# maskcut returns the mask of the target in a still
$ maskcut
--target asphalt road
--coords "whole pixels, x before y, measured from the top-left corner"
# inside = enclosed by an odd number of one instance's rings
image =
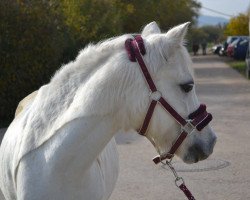
[[[213,155],[207,160],[193,165],[185,165],[179,159],[174,159],[175,165],[178,170],[180,175],[185,179],[185,182],[197,200],[243,200],[250,199],[250,132],[248,126],[250,122],[250,81],[247,80],[237,72],[229,68],[218,56],[199,56],[193,58],[196,75],[196,83],[197,95],[201,101],[207,104],[209,112],[213,113],[214,119],[211,124],[217,133],[218,139]],[[150,158],[155,157],[155,151],[150,143],[144,138],[133,133],[119,134],[116,137],[120,159],[120,173],[116,187],[110,199],[113,200],[184,200],[185,198],[182,192],[175,186],[173,174],[159,166],[154,165]],[[0,196],[0,200],[4,198]]]
[[[250,132],[249,128],[250,120],[250,81],[247,80],[237,72],[227,66],[220,57],[208,55],[210,56],[199,56],[193,58],[196,76],[197,90],[197,95],[201,101],[207,104],[209,112],[212,112],[214,119],[211,124],[217,133],[218,139],[213,154],[208,160],[192,165],[185,165],[179,160],[174,160],[181,176],[185,179],[186,184],[192,192],[195,198],[199,200],[243,200],[250,199]],[[175,186],[173,175],[159,166],[155,166],[151,160],[155,155],[154,150],[149,142],[144,138],[137,136],[129,137],[128,134],[124,140],[117,138],[120,157],[120,172],[118,182],[110,200],[184,200],[185,198],[182,192]]]

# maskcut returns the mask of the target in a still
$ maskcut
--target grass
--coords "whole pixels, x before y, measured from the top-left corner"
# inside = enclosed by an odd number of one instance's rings
[[[244,76],[246,76],[246,70],[245,72],[246,68],[246,62],[244,61],[232,60],[234,61],[229,61],[228,64],[234,69],[240,73]]]

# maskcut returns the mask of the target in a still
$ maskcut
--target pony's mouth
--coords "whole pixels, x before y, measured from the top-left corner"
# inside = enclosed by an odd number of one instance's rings
[[[205,148],[205,145],[203,143],[199,143],[192,145],[194,146],[189,147],[187,154],[184,156],[183,160],[184,162],[189,164],[196,163],[199,161],[205,160],[206,159],[212,154],[214,146],[216,142],[216,138],[209,146],[209,148]]]
[[[210,156],[207,154],[203,154],[205,153],[199,154],[201,153],[197,154],[192,154],[190,153],[186,155],[183,159],[184,162],[188,164],[197,163],[199,161],[201,161],[206,159]]]

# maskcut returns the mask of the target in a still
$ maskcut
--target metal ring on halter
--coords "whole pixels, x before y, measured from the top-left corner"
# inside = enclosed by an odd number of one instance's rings
[[[161,92],[157,90],[153,92],[149,92],[151,93],[149,95],[152,100],[159,101],[162,96]]]
[[[179,187],[183,184],[185,184],[184,179],[181,177],[177,177],[175,181],[175,185],[178,187]]]
[[[169,167],[169,163],[170,165],[174,156],[174,154],[167,153],[166,155],[165,153],[165,156],[169,155],[170,158],[165,158],[165,162],[160,158],[164,157],[160,155],[159,157],[160,161],[163,165],[168,165]]]
[[[191,122],[193,121],[191,120],[186,120],[187,123],[183,126],[181,128],[182,130],[189,134],[191,134],[196,128]]]
[[[176,179],[176,180],[180,178],[182,177],[179,177],[175,169],[172,165],[171,161],[173,160],[170,160],[170,162],[166,162],[166,164],[172,172]]]

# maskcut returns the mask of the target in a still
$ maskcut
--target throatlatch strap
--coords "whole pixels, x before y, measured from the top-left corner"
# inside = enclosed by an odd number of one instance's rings
[[[163,155],[159,156],[161,155],[158,155],[152,159],[155,164],[157,164],[161,162],[163,160],[167,159],[171,159],[174,155],[174,154],[179,147],[185,139],[187,137],[188,133],[184,131],[183,130],[177,139],[174,143],[171,148],[168,152],[167,154]]]
[[[153,100],[152,100],[148,109],[148,111],[146,115],[142,126],[138,133],[139,133],[139,134],[144,136],[146,132],[148,127],[154,111],[156,104],[157,106],[157,101]]]

